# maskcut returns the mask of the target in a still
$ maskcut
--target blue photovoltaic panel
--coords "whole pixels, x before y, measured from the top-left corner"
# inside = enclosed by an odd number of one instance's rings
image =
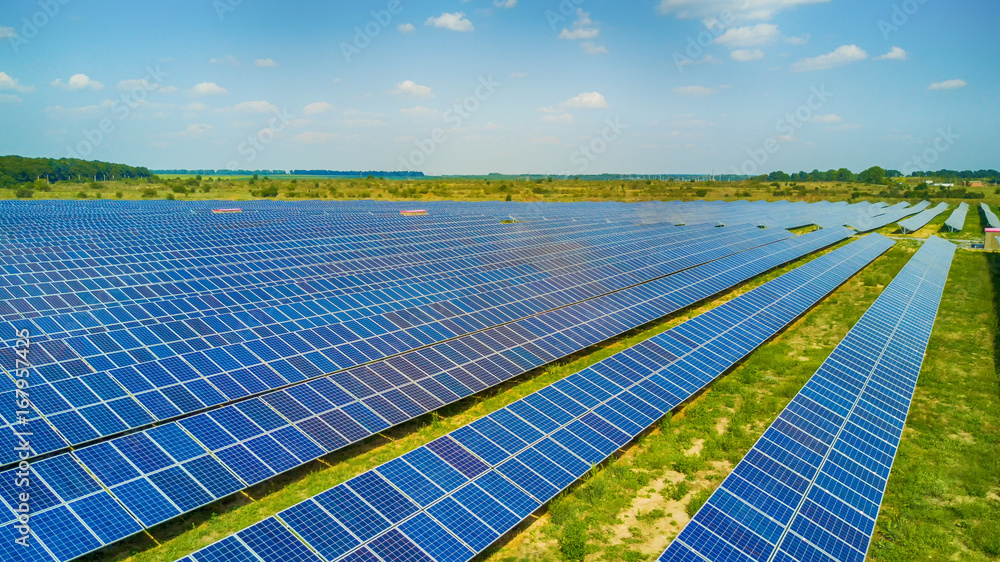
[[[903,233],[906,234],[916,232],[925,226],[936,217],[948,210],[949,205],[943,202],[931,209],[926,209],[920,213],[898,223]]]
[[[711,311],[614,356],[397,459],[354,478],[314,498],[319,503],[324,496],[340,498],[335,509],[327,509],[323,515],[349,528],[356,519],[377,522],[349,553],[329,555],[326,560],[344,560],[367,549],[386,560],[469,560],[596,464],[604,460],[671,409],[677,407],[893,245],[891,240],[874,234],[817,259]],[[295,531],[309,500],[250,528],[287,524]],[[428,457],[449,464],[455,471],[443,473],[422,470]]]
[[[660,558],[665,561],[697,560],[817,560],[864,561],[867,552],[956,247],[933,236],[914,256],[745,457]]]
[[[967,219],[967,215],[969,207],[968,203],[962,202],[945,223],[946,227],[955,232],[959,232],[963,230]]]
[[[1000,220],[997,216],[985,202],[980,204],[980,209],[983,214],[986,223],[988,228],[1000,228]]]

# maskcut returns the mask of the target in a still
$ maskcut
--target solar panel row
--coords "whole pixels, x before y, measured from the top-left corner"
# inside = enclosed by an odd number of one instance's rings
[[[125,329],[68,339],[61,348],[39,344],[42,349],[59,350],[61,362],[46,362],[41,350],[33,353],[33,365],[45,382],[33,384],[33,403],[40,414],[31,419],[37,434],[33,444],[36,454],[52,452],[259,393],[550,310],[643,282],[725,254],[726,248],[745,249],[749,240],[771,241],[788,233],[746,227],[730,229],[678,229],[659,247],[639,244],[639,259],[627,251],[609,264],[465,298],[379,314],[351,321],[328,324],[329,314],[308,316],[295,308],[263,309],[251,317],[234,315],[215,324],[176,321],[160,331]],[[139,363],[135,362],[137,352],[150,357],[162,348],[164,357]],[[7,436],[13,441],[18,418],[10,416]],[[16,461],[14,447],[0,457],[8,462]],[[184,345],[188,353],[174,355],[178,345]],[[163,334],[180,334],[186,326],[188,339]],[[242,321],[243,335],[230,325]],[[257,333],[245,333],[253,320]],[[105,369],[94,372],[92,366],[105,363]],[[242,340],[232,344],[230,335]]]
[[[922,212],[931,205],[928,201],[923,201],[917,205],[910,207],[908,203],[902,202],[890,207],[872,206],[862,210],[848,224],[862,232],[869,232],[899,221],[906,217]]]
[[[120,525],[117,535],[101,536],[87,529],[101,528],[130,512],[147,527],[209,502],[385,428],[465,396],[480,389],[654,319],[777,265],[850,236],[846,229],[817,232],[756,249],[641,286],[556,311],[512,325],[500,339],[510,342],[505,346],[495,339],[471,337],[457,340],[453,348],[429,357],[456,359],[437,367],[424,355],[424,373],[412,380],[388,363],[350,372],[351,379],[329,377],[290,389],[264,399],[256,399],[33,463],[39,476],[35,484],[54,500],[33,516],[36,521],[79,516],[73,528],[74,541],[39,533],[38,560],[67,560],[136,532],[134,526]],[[55,474],[85,474],[83,467],[98,477],[100,492],[80,484],[61,492],[50,486],[49,477]],[[80,511],[79,504],[93,495],[104,496],[109,488],[118,508],[95,514]],[[347,380],[353,394],[347,394],[334,382]],[[0,481],[14,481],[15,469],[2,473]],[[7,522],[0,534],[13,532],[14,521]],[[15,496],[5,493],[3,497],[13,510]]]
[[[985,202],[980,204],[980,208],[983,214],[985,220],[987,224],[987,228],[1000,228],[1000,220],[994,212],[990,208]]]
[[[959,232],[963,230],[967,219],[967,215],[969,207],[968,203],[962,202],[945,223],[946,227],[955,232]]]
[[[920,213],[898,223],[901,230],[904,234],[916,232],[925,226],[938,216],[948,210],[949,205],[943,202],[933,208],[929,208]]]
[[[762,561],[821,560],[864,561],[955,251],[954,245],[932,236],[894,280],[660,558],[665,561]]]
[[[876,234],[819,258],[713,310],[537,392],[429,444],[348,481],[183,559],[190,562],[205,562],[226,559],[269,560],[427,560],[455,562],[469,560],[559,492],[722,373],[894,244]]]

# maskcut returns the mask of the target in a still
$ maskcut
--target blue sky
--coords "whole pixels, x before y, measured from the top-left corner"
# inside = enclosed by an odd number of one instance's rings
[[[323,169],[418,170],[435,174],[484,173],[745,173],[881,166],[892,169],[998,168],[996,127],[1000,120],[1000,52],[994,40],[1000,5],[990,0],[656,0],[632,2],[593,0],[495,0],[355,1],[173,0],[169,2],[114,2],[107,0],[5,0],[0,8],[0,154],[55,157],[74,156],[162,168]]]

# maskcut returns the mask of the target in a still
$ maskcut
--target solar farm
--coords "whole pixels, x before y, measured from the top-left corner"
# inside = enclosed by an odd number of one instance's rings
[[[684,562],[903,559],[892,544],[921,529],[919,500],[903,497],[968,468],[940,457],[954,446],[925,448],[918,440],[942,410],[997,431],[975,396],[955,397],[942,390],[980,372],[961,363],[968,347],[993,357],[974,328],[996,317],[968,321],[970,332],[953,337],[941,331],[939,317],[961,321],[970,290],[992,295],[987,257],[940,237],[885,236],[889,226],[907,236],[947,217],[941,232],[965,228],[969,205],[727,202],[582,203],[450,202],[247,202],[101,201],[1,202],[3,347],[0,560],[63,562],[74,560],[290,561],[655,560]],[[701,436],[685,437],[713,407],[722,413]],[[976,516],[964,514],[964,530],[991,541]],[[788,369],[757,369],[766,353],[782,357]],[[616,528],[580,523],[609,509]],[[997,492],[989,488],[968,492],[968,506]],[[596,551],[586,543],[599,534],[611,545]],[[992,226],[997,216],[984,204],[980,218]],[[187,535],[219,517],[212,532]]]

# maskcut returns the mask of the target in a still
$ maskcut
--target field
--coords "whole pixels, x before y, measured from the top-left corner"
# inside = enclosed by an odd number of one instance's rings
[[[480,558],[489,561],[542,560],[652,560],[658,556],[919,247],[912,239],[937,233],[958,240],[973,239],[982,228],[973,210],[965,232],[945,235],[939,231],[948,213],[912,237],[901,237],[897,245],[699,395],[570,488],[513,533],[509,533]],[[956,257],[869,555],[870,560],[992,560],[1000,558],[1000,436],[1000,390],[995,363],[1000,260],[980,252],[961,250]],[[387,431],[378,436],[152,530],[151,534],[117,544],[87,560],[161,561],[179,558],[504,406],[536,390],[741,294],[815,257],[797,261],[712,300],[443,409]],[[885,234],[899,235],[893,225],[882,230]]]

